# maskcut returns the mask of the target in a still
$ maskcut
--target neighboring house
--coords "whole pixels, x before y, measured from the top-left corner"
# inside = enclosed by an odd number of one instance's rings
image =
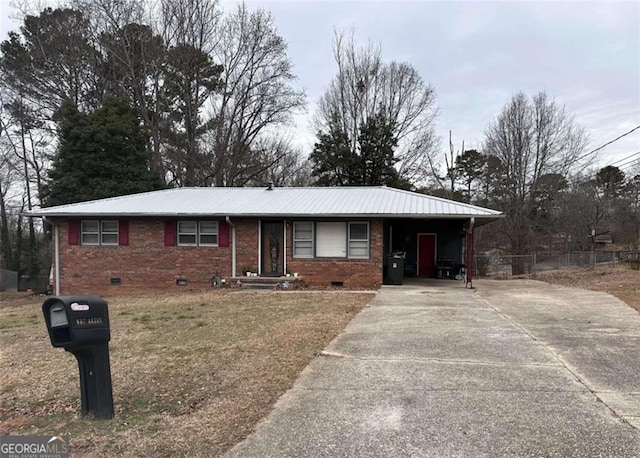
[[[28,211],[29,216],[40,217],[53,226],[54,290],[56,294],[100,294],[207,287],[215,273],[226,279],[241,276],[248,268],[263,276],[276,276],[296,272],[310,285],[342,285],[346,287],[377,287],[382,283],[384,256],[397,251],[406,253],[407,273],[423,277],[435,277],[439,258],[458,265],[465,263],[465,255],[472,255],[473,228],[504,216],[500,212],[431,196],[382,186],[372,187],[245,188],[177,188]]]
[[[607,246],[612,244],[613,243],[613,239],[612,235],[610,231],[606,231],[606,232],[599,233],[595,235],[594,243],[595,243],[597,249],[606,249]]]

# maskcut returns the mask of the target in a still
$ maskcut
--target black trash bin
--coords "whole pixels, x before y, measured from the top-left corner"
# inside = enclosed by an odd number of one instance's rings
[[[403,285],[404,263],[404,256],[401,254],[391,254],[385,258],[384,280],[384,284],[389,285]]]

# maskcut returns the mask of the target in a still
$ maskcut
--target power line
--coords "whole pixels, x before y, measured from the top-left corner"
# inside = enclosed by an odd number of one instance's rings
[[[640,150],[624,158],[614,162],[602,166],[597,170],[592,171],[586,175],[581,176],[579,179],[581,181],[595,179],[598,173],[603,169],[610,166],[617,168],[623,172],[630,167],[631,167],[640,161]],[[636,158],[633,156],[639,156]]]
[[[635,153],[634,153],[629,156],[626,157],[618,160],[608,165],[613,166],[617,164],[622,162],[626,162],[627,160],[632,158],[634,156],[640,155],[640,151]]]
[[[578,157],[577,160],[578,161],[596,152],[613,143],[630,134],[639,129],[640,129],[640,125],[639,125],[627,132],[610,141],[593,150]]]
[[[625,171],[625,169],[628,170],[632,167],[640,163],[640,156],[639,158],[633,159],[626,162],[622,164],[617,166],[620,170]]]

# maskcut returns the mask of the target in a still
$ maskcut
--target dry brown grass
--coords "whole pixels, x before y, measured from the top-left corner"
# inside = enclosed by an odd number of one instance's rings
[[[248,435],[259,419],[265,415],[280,395],[289,388],[300,372],[371,298],[372,294],[327,292],[223,292],[108,298],[112,333],[111,362],[116,418],[111,421],[91,421],[79,415],[79,388],[77,364],[71,354],[51,347],[41,314],[42,298],[0,297],[0,434],[70,434],[74,456],[217,456]]]
[[[620,299],[639,312],[640,312],[640,271],[630,269],[623,267],[604,267],[596,269],[565,269],[538,273],[535,278],[550,283],[610,293]]]

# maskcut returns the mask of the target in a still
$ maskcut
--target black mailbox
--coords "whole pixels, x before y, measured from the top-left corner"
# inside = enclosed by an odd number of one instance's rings
[[[108,343],[110,339],[110,332],[108,312],[108,305],[102,298],[95,296],[61,296],[48,299],[42,304],[43,312],[52,345],[56,347],[62,347],[76,357],[79,366],[82,413],[92,413],[96,418],[109,419],[114,417]]]
[[[43,311],[49,332],[51,342],[54,347],[66,347],[64,348],[83,346],[89,344],[95,344],[108,343],[110,339],[110,332],[108,312],[108,305],[102,298],[95,296],[61,296],[46,300],[43,305]]]

